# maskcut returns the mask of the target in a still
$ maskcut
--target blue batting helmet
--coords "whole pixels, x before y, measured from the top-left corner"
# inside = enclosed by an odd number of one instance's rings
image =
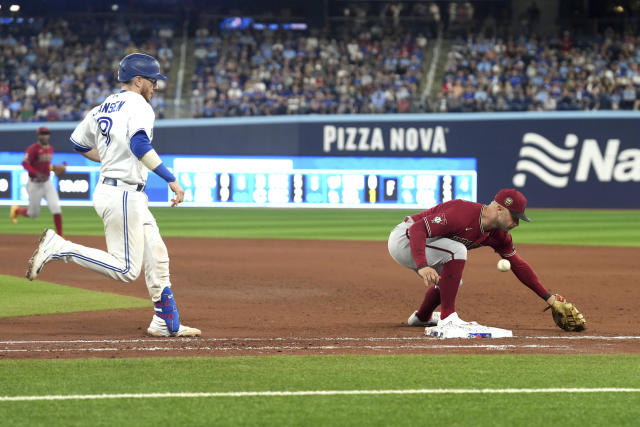
[[[162,80],[167,80],[167,76],[160,73],[160,67],[158,61],[153,57],[145,54],[137,53],[133,53],[125,57],[120,61],[118,71],[118,80],[121,82],[129,82],[136,76],[144,77]]]

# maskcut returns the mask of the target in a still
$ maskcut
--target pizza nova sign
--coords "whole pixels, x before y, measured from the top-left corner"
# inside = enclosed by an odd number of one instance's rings
[[[516,171],[513,177],[513,184],[517,187],[524,187],[529,175],[534,176],[549,186],[556,188],[563,188],[568,186],[571,176],[575,182],[587,182],[590,176],[594,176],[599,182],[618,182],[623,183],[640,181],[640,149],[632,148],[620,150],[620,139],[608,139],[602,150],[597,140],[588,138],[583,140],[581,145],[579,138],[574,134],[566,134],[564,141],[564,146],[558,146],[539,134],[532,132],[524,134],[518,160],[515,167]]]
[[[386,129],[379,127],[361,127],[325,125],[323,129],[323,151],[327,153],[339,151],[344,152],[364,152],[383,151],[435,153],[447,153],[446,134],[448,130],[441,126],[424,128],[420,127],[393,127]]]

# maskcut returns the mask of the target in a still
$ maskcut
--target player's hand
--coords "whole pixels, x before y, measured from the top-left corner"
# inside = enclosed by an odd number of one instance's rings
[[[184,191],[180,185],[177,181],[177,180],[170,183],[169,184],[170,189],[174,192],[175,196],[175,199],[171,199],[172,205],[171,203],[171,207],[175,207],[176,206],[180,203],[184,201]]]
[[[440,277],[436,270],[431,267],[426,266],[420,269],[418,273],[423,279],[426,287],[429,287],[438,283],[440,279]]]

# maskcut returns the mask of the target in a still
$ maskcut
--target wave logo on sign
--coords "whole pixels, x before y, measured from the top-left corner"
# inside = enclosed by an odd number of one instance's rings
[[[522,187],[526,185],[527,173],[535,176],[543,182],[550,186],[557,188],[562,188],[567,186],[579,139],[575,134],[567,134],[564,143],[564,148],[556,146],[546,138],[538,134],[529,132],[523,136],[523,145],[519,154],[519,159],[516,165],[516,173],[513,178],[513,184],[517,187]]]

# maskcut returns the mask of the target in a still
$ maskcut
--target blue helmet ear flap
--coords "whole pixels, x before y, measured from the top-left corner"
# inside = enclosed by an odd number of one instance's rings
[[[153,57],[149,55],[138,53],[134,53],[124,57],[120,62],[118,70],[118,80],[121,82],[129,82],[136,76],[144,77],[162,80],[167,80],[167,76],[160,73],[160,66],[158,61]]]

